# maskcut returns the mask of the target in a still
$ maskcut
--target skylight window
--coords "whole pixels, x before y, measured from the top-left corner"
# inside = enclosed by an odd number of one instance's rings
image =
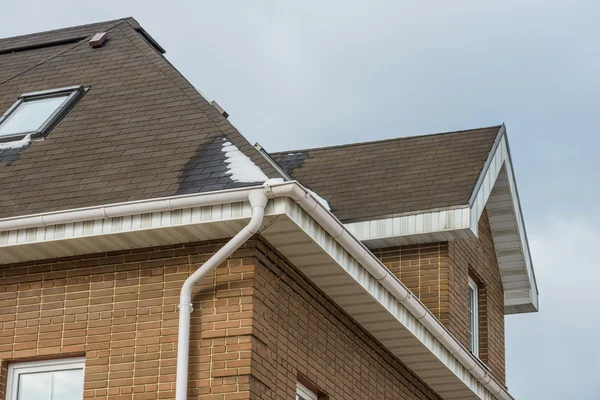
[[[49,131],[53,128],[83,94],[85,89],[81,86],[64,88],[23,94],[18,99],[8,111],[0,117],[0,141],[17,140],[25,136],[30,135],[33,137],[42,137],[47,135]]]

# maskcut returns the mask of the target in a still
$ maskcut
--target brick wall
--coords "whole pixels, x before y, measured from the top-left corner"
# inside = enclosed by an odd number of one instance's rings
[[[221,243],[203,243],[184,247],[152,249],[121,253],[101,254],[52,261],[0,267],[0,359],[1,363],[0,392],[5,390],[7,362],[75,355],[86,355],[84,395],[85,399],[163,399],[174,398],[178,312],[177,308],[179,292],[184,279],[219,247]],[[190,396],[214,394],[205,399],[228,399],[247,398],[249,391],[253,278],[251,259],[244,258],[246,250],[240,250],[200,284],[200,293],[195,297],[191,331],[190,354]]]
[[[200,283],[195,298],[191,324],[189,397],[210,400],[260,399],[293,399],[297,377],[310,385],[315,385],[329,395],[329,399],[369,398],[386,399],[438,399],[433,392],[305,279],[267,244],[256,239],[249,242]],[[99,254],[22,264],[0,266],[0,398],[4,398],[8,362],[85,355],[84,399],[174,399],[179,290],[185,278],[215,252],[222,242],[206,242],[188,245]]]
[[[448,327],[450,315],[449,302],[450,290],[449,286],[450,264],[448,249],[448,243],[427,244],[406,246],[374,250],[373,253],[410,289],[412,293],[418,296],[425,306],[443,323]]]
[[[253,362],[254,375],[252,385],[252,399],[294,399],[295,386],[299,376],[302,383],[315,387],[329,399],[439,399],[437,395],[400,362],[380,345],[357,324],[308,281],[290,264],[265,243],[259,243],[259,249],[255,281],[255,338],[257,350]]]
[[[449,243],[450,277],[449,292],[449,300],[450,316],[448,326],[451,332],[463,343],[468,343],[468,321],[467,317],[468,297],[468,278],[470,274],[479,285],[480,351],[480,357],[486,364],[500,382],[505,383],[505,347],[504,324],[504,300],[503,287],[487,214],[485,211],[479,222],[479,236],[477,240],[459,240]]]
[[[470,240],[458,240],[450,242],[407,246],[374,250],[374,254],[413,292],[466,348],[468,344],[468,278],[470,274],[479,283],[480,349],[480,359],[489,367],[496,378],[501,382],[505,383],[504,303],[502,283],[487,215],[485,211],[479,222],[479,238]]]

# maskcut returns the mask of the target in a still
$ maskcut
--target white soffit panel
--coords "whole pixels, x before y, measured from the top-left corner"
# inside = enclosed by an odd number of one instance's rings
[[[260,233],[315,284],[438,393],[442,398],[451,400],[495,399],[495,397],[433,337],[430,332],[348,253],[303,210],[296,204],[290,201],[286,210],[287,217],[281,218]]]
[[[232,237],[240,231],[250,219],[252,211],[248,202],[234,203],[158,212],[72,223],[45,226],[0,232],[0,264],[71,256],[76,255],[166,245]],[[265,210],[265,218],[263,225],[267,225],[285,211],[285,199],[274,199],[269,202]]]

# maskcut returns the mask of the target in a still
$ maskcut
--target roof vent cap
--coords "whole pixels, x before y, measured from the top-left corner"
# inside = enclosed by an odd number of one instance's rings
[[[229,115],[215,100],[211,101],[211,105],[216,108],[219,113],[227,119]]]
[[[107,32],[99,32],[101,33],[97,33],[90,39],[89,43],[90,47],[95,48],[101,47],[107,40],[108,36]]]

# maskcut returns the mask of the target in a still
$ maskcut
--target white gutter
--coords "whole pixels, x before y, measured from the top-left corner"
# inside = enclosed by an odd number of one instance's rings
[[[248,199],[252,208],[252,216],[250,222],[228,242],[222,247],[208,260],[203,265],[187,278],[182,287],[180,295],[177,362],[176,377],[176,400],[187,400],[188,371],[189,351],[190,317],[193,310],[192,303],[192,292],[196,284],[204,278],[209,273],[224,261],[236,250],[244,243],[255,234],[258,233],[263,221],[264,215],[264,209],[268,201],[266,195],[261,191],[251,191],[248,195]]]
[[[176,400],[186,400],[189,339],[189,320],[191,309],[191,290],[195,284],[230,255],[249,238],[258,231],[263,218],[267,198],[288,197],[297,203],[347,251],[405,307],[486,389],[500,400],[513,400],[512,396],[493,378],[485,366],[477,358],[467,351],[416,297],[368,250],[364,244],[352,236],[340,221],[311,195],[310,191],[295,181],[285,182],[280,179],[266,181],[263,187],[243,188],[203,194],[195,194],[93,207],[3,219],[0,220],[0,231],[11,230],[100,219],[155,212],[238,202],[250,200],[253,210],[253,214],[249,224],[186,280],[181,294],[179,339],[176,386],[177,390]]]
[[[96,206],[77,209],[36,214],[0,219],[0,231],[5,231],[86,221],[91,220],[106,219],[125,216],[197,207],[209,205],[222,204],[247,201],[249,188],[227,190],[211,193],[185,195],[161,198],[118,203],[102,206]]]

